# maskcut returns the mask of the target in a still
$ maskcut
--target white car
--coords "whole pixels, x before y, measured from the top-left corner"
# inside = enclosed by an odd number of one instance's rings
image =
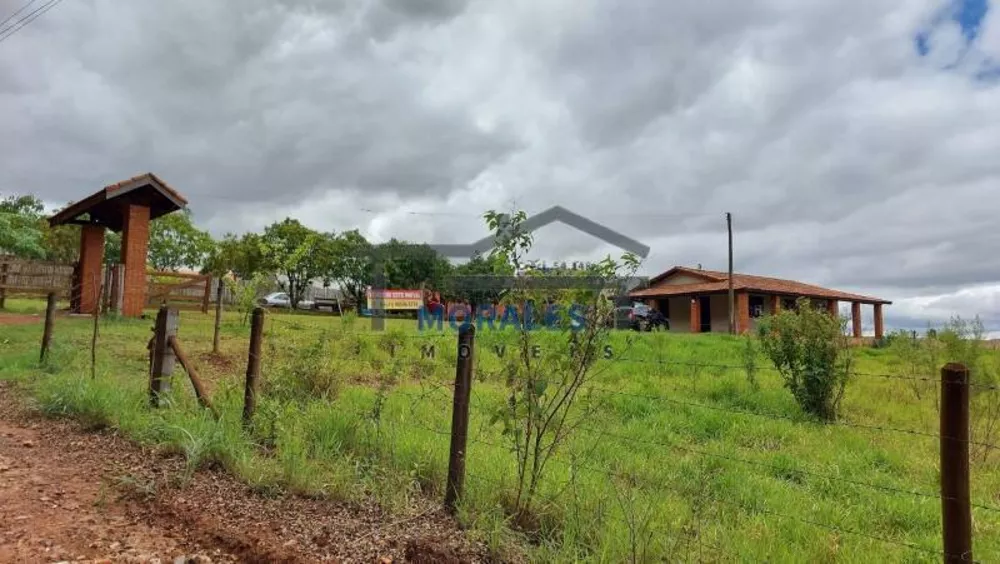
[[[264,307],[285,308],[291,308],[291,302],[290,297],[287,293],[281,292],[277,292],[266,295],[258,300],[258,304]],[[313,309],[314,303],[309,300],[300,300],[298,304],[298,309],[303,309],[308,310]]]

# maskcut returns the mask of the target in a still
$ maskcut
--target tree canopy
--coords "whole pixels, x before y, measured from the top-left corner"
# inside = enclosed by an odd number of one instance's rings
[[[158,270],[177,270],[184,267],[195,268],[202,266],[206,258],[212,250],[213,242],[209,234],[193,225],[190,211],[185,210],[172,213],[150,222],[148,256],[147,263]]]
[[[46,252],[43,243],[43,235],[42,226],[44,206],[40,200],[32,196],[9,196],[0,201],[0,254],[9,254],[29,258],[45,258]]]

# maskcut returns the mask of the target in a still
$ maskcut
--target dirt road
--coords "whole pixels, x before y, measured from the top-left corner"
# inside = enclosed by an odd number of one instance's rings
[[[338,562],[481,562],[483,550],[469,542],[446,515],[429,502],[416,519],[401,519],[382,514],[375,506],[290,497],[267,498],[258,494],[221,472],[199,472],[189,479],[182,479],[183,460],[144,450],[112,432],[84,433],[72,422],[45,420],[22,406],[22,394],[6,383],[0,383],[0,562],[308,562],[324,560]]]

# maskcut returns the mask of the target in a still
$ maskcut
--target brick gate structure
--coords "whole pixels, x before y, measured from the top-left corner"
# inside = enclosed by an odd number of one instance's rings
[[[104,256],[105,229],[122,233],[121,261],[123,266],[122,297],[122,316],[140,317],[146,304],[147,281],[146,267],[150,221],[186,207],[187,200],[152,173],[147,173],[106,187],[82,200],[76,202],[51,217],[48,224],[53,227],[66,224],[82,225],[80,256],[75,292],[77,298],[73,308],[76,313],[93,313],[99,304]]]

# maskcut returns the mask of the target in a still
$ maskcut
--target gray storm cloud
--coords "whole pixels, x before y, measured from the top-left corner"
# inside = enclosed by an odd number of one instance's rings
[[[1000,236],[994,226],[1000,197],[1000,89],[979,70],[991,55],[1000,58],[1000,16],[991,9],[972,62],[944,68],[962,48],[955,22],[927,34],[934,51],[922,56],[914,42],[943,3],[876,0],[729,3],[589,0],[512,1],[452,0],[133,2],[83,0],[63,3],[0,45],[0,190],[37,193],[57,205],[139,172],[153,170],[189,197],[196,220],[216,233],[249,230],[290,214],[322,230],[358,228],[376,238],[400,237],[433,242],[466,242],[483,236],[482,210],[514,205],[533,213],[560,204],[651,245],[649,272],[677,264],[725,265],[724,211],[735,214],[738,270],[792,278],[906,301],[886,311],[890,326],[946,317],[945,312],[983,315],[999,331]],[[600,242],[554,226],[539,232],[539,255],[583,259],[609,251]],[[14,2],[0,2],[0,14],[16,10]]]

